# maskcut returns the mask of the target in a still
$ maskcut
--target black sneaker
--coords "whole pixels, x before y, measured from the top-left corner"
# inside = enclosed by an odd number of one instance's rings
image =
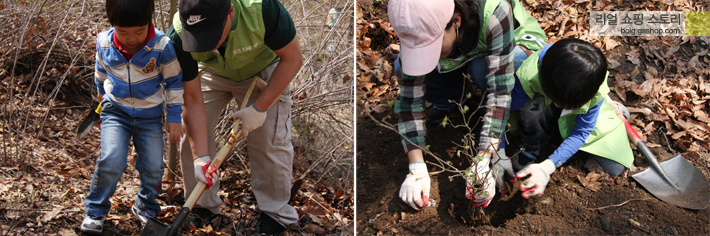
[[[455,109],[442,110],[433,106],[426,110],[426,122],[432,124],[438,124],[442,122],[446,116],[452,114]]]
[[[190,225],[192,225],[197,229],[201,228],[205,224],[209,224],[217,215],[213,213],[209,210],[204,208],[193,208],[183,223],[183,227],[182,225],[183,230],[188,230]]]
[[[260,236],[263,235],[272,236],[276,236],[281,235],[286,228],[272,218],[266,214],[262,212],[256,226],[256,230],[251,234]]]

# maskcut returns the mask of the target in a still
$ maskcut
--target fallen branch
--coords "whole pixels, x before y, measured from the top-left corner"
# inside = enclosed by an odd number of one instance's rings
[[[624,205],[629,202],[637,200],[650,200],[654,198],[644,198],[640,199],[631,199],[619,204],[602,207],[596,208],[590,208],[590,210],[599,210],[608,208],[613,207],[619,207]]]
[[[26,209],[10,208],[5,208],[2,210],[13,211],[51,211],[54,209]]]
[[[13,211],[52,211],[55,209],[33,209],[15,208],[5,208],[2,210]],[[62,212],[81,212],[84,210],[82,209],[69,209],[65,210],[62,210]]]

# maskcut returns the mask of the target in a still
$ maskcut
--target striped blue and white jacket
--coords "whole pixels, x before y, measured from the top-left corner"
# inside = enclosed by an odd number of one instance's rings
[[[133,118],[153,118],[162,115],[167,103],[167,122],[181,123],[183,96],[182,72],[174,50],[168,37],[162,32],[156,29],[156,36],[152,39],[127,62],[113,43],[114,28],[107,31],[101,32],[97,37],[96,49],[95,80],[99,93]]]

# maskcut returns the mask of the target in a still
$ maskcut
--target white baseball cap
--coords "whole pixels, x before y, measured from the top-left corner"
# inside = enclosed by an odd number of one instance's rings
[[[395,32],[399,38],[401,46],[401,60],[403,73],[412,76],[419,76],[424,75],[430,72],[435,68],[440,56],[445,28],[452,17],[454,12],[454,0],[390,0],[388,4],[388,14],[389,20],[393,27]]]

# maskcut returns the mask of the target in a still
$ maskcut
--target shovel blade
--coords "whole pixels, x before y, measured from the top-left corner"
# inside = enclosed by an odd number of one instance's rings
[[[704,174],[678,153],[671,158],[660,163],[661,170],[650,167],[642,171],[632,174],[633,178],[657,198],[674,205],[690,209],[705,209],[710,203],[710,185]],[[668,177],[669,181],[664,177],[664,173]]]
[[[149,220],[141,233],[141,236],[162,236],[167,234],[168,230],[168,226],[165,225],[151,218],[149,218]]]
[[[100,119],[100,115],[96,113],[92,110],[84,119],[80,124],[77,130],[77,135],[80,139],[85,135],[91,130],[93,126],[95,126],[99,119]]]

